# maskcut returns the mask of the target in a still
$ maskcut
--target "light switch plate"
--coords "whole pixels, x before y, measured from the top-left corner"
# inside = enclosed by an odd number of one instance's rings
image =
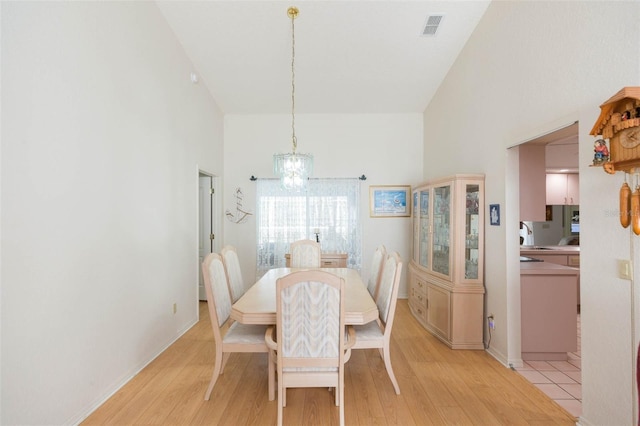
[[[618,277],[622,279],[631,280],[632,278],[632,268],[630,260],[623,260],[619,259],[617,260],[618,272]]]

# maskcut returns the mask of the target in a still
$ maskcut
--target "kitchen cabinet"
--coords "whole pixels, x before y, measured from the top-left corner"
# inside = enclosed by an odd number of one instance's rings
[[[580,267],[580,247],[571,245],[548,245],[544,246],[520,246],[520,254],[526,256],[530,256],[543,261],[572,267]]]
[[[529,256],[547,263],[551,263],[559,265],[567,266],[580,269],[580,249],[576,246],[547,246],[542,249],[534,249],[525,247],[521,247],[520,254],[525,256]],[[577,274],[576,294],[578,309],[579,311],[580,299],[580,283],[579,270]]]
[[[546,175],[546,204],[551,205],[579,205],[579,175],[574,173],[564,174],[561,173],[555,174],[550,173]]]
[[[568,267],[546,262],[521,263],[520,273],[521,297],[521,351],[523,360],[567,360],[568,352],[575,352],[577,348],[577,337],[576,288],[580,272],[575,268]]]
[[[484,246],[484,175],[456,175],[423,183],[412,190],[413,216],[413,244],[412,257],[408,267],[409,303],[412,313],[425,328],[453,349],[484,349],[483,336],[484,284],[483,280]]]
[[[547,203],[545,199],[545,145],[539,144],[523,144],[518,147],[519,153],[519,181],[520,195],[519,199],[520,213],[520,221],[526,221],[541,222],[546,220],[546,212],[545,208]]]

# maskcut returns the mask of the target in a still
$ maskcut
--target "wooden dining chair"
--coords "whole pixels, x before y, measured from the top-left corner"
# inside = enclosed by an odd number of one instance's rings
[[[388,255],[384,261],[376,303],[378,307],[379,315],[378,319],[365,325],[355,325],[356,340],[353,349],[368,349],[377,348],[384,362],[389,377],[394,387],[396,394],[400,394],[400,389],[392,368],[390,353],[390,340],[396,306],[398,290],[402,269],[402,262],[397,252],[393,252]]]
[[[295,241],[290,244],[290,266],[293,268],[317,268],[321,267],[321,247],[319,243],[309,239]]]
[[[283,424],[284,408],[286,404],[286,389],[292,387],[324,387],[335,388],[335,403],[339,408],[340,425],[344,425],[344,365],[349,358],[354,339],[353,329],[349,327],[345,330],[344,279],[328,272],[317,270],[292,272],[277,280],[276,301],[276,328],[270,327],[264,337],[267,345],[277,355],[270,357],[277,363],[278,405],[278,426]]]
[[[367,287],[369,292],[374,300],[377,300],[378,291],[381,275],[383,264],[387,256],[386,249],[385,245],[379,245],[376,249],[373,255],[369,274]]]
[[[246,290],[236,249],[230,245],[224,246],[220,252],[228,279],[229,289],[231,297],[232,303],[234,303],[244,294]]]
[[[267,326],[259,325],[246,325],[233,321],[230,317],[232,304],[225,271],[221,256],[216,253],[210,253],[205,258],[202,265],[209,314],[213,331],[215,346],[215,362],[211,380],[204,399],[208,401],[219,375],[223,374],[224,367],[230,354],[234,352],[269,353],[264,338]],[[267,364],[268,374],[268,386],[269,400],[275,400],[275,372],[272,360],[268,360]]]

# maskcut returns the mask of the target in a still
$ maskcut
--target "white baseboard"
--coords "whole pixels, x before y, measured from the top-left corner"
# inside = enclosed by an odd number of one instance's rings
[[[182,330],[178,332],[172,340],[158,350],[156,354],[149,359],[134,367],[121,378],[108,388],[106,392],[92,403],[84,410],[63,424],[78,425],[87,418],[125,385],[160,355],[180,338],[195,325],[196,325],[198,321],[197,317],[193,322],[189,324]]]

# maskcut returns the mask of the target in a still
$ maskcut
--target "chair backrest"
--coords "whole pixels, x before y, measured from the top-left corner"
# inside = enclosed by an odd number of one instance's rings
[[[385,334],[390,333],[395,313],[398,289],[402,270],[402,261],[397,252],[392,252],[386,258],[384,262],[376,303],[378,307],[380,319],[385,326]]]
[[[276,319],[278,368],[285,370],[335,370],[344,363],[344,350],[345,346],[344,333],[344,279],[328,272],[317,270],[310,270],[291,273],[277,280],[276,307]]]
[[[305,240],[299,240],[290,244],[290,266],[293,268],[302,268],[306,267],[313,268],[317,268],[321,267],[321,248],[319,242],[307,239]]]
[[[215,339],[217,344],[221,341],[221,336],[220,329],[230,317],[232,303],[231,302],[225,271],[221,256],[216,253],[210,253],[205,258],[202,264],[202,268],[209,312],[210,317]]]
[[[230,245],[226,245],[220,252],[228,279],[229,289],[232,303],[235,303],[246,291],[244,282],[242,276],[239,260],[236,249]]]
[[[372,262],[370,267],[370,271],[367,288],[372,297],[376,300],[377,296],[381,273],[384,261],[387,257],[386,248],[384,245],[381,245],[376,248],[372,258]]]

